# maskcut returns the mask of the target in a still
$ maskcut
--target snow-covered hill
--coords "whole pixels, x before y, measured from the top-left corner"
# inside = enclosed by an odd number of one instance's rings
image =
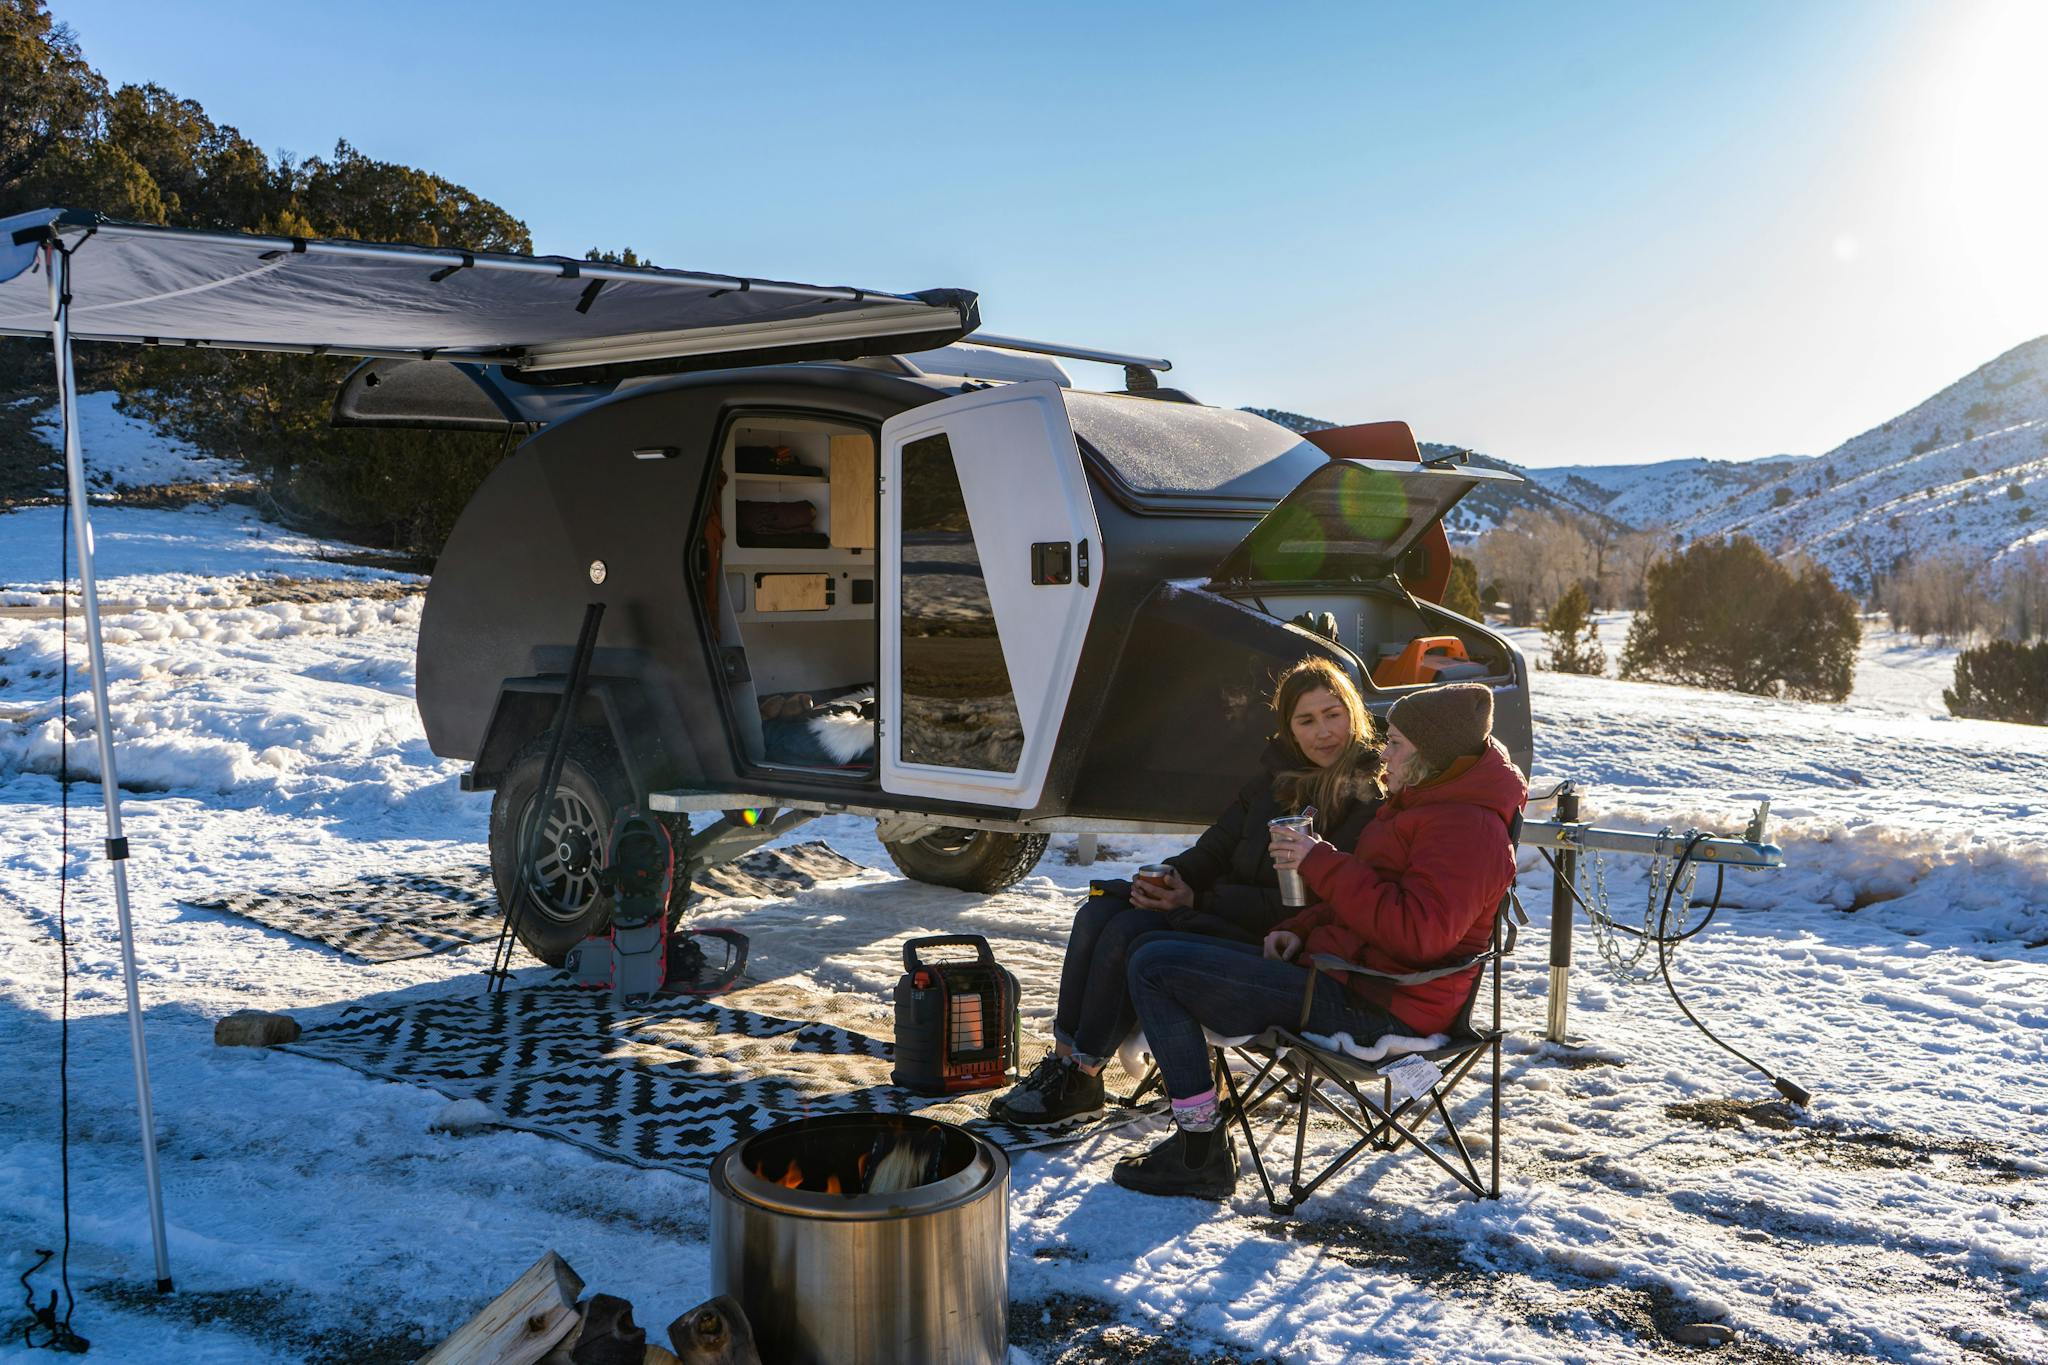
[[[1803,552],[1822,562],[1844,586],[1860,592],[1903,560],[1947,550],[1994,562],[2030,545],[2048,544],[2048,336],[2015,347],[1912,409],[1818,457],[1781,455],[1743,462],[1681,459],[1634,465],[1527,468],[1488,457],[1482,461],[1520,473],[1530,482],[1520,488],[1485,490],[1448,522],[1454,539],[1470,539],[1518,507],[1539,510],[1567,509],[1633,529],[1664,531],[1683,541],[1718,535],[1745,534],[1775,553]],[[1302,432],[1336,424],[1274,409],[1251,410]],[[1430,452],[1451,448],[1427,443]]]
[[[1702,508],[1717,507],[1754,489],[1783,480],[1808,461],[1808,457],[1782,456],[1748,462],[1680,459],[1635,465],[1532,468],[1520,471],[1532,481],[1570,503],[1597,510],[1621,525],[1634,529],[1678,527],[1698,517]]]
[[[1690,538],[1739,532],[1773,550],[1802,550],[1822,561],[1842,583],[1861,590],[1901,559],[1947,550],[1997,560],[2026,545],[2048,543],[2048,336],[2007,352],[1898,417],[1852,439],[1814,461],[1675,525]]]

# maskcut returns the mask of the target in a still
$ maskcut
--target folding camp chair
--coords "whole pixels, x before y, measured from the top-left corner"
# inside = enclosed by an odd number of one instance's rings
[[[1488,951],[1424,972],[1401,974],[1373,970],[1324,953],[1313,958],[1299,1022],[1294,1030],[1275,1028],[1232,1049],[1257,1070],[1241,1090],[1219,1048],[1216,1061],[1229,1095],[1228,1115],[1243,1134],[1270,1207],[1277,1214],[1289,1214],[1368,1150],[1392,1152],[1408,1146],[1427,1157],[1477,1198],[1499,1198],[1500,1182],[1502,968],[1527,920],[1511,883],[1496,912]],[[1358,972],[1398,984],[1417,984],[1476,968],[1473,985],[1443,1047],[1368,1062],[1309,1040],[1302,1034],[1319,977],[1326,970]],[[1482,1060],[1491,1063],[1489,1173],[1483,1177],[1447,1106],[1446,1098]],[[1294,1119],[1292,1166],[1287,1198],[1278,1197],[1251,1123],[1252,1115],[1276,1100],[1284,1101]],[[1356,1141],[1304,1184],[1310,1106],[1320,1106],[1356,1132]],[[1491,979],[1491,1025],[1475,1029],[1471,1016],[1489,975]],[[1433,1113],[1442,1126],[1445,1146],[1434,1146],[1416,1121]],[[1418,1077],[1411,1057],[1429,1064]],[[1519,836],[1520,818],[1512,822],[1511,835]],[[1269,1131],[1281,1131],[1286,1116]]]

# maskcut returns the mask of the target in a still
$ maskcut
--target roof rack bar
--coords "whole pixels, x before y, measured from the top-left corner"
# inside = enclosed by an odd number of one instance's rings
[[[1162,358],[1150,358],[1096,349],[1061,345],[993,335],[983,332],[976,332],[961,339],[966,344],[1137,368],[1160,372],[1172,370],[1172,362]]]

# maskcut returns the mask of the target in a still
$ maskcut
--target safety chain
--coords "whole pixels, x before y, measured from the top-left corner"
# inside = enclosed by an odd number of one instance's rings
[[[1645,981],[1658,974],[1657,960],[1651,951],[1656,939],[1673,937],[1684,932],[1691,917],[1693,891],[1701,864],[1688,859],[1680,885],[1670,890],[1670,915],[1664,913],[1665,895],[1675,860],[1670,850],[1689,841],[1696,831],[1675,837],[1669,825],[1659,831],[1658,850],[1651,865],[1640,937],[1622,934],[1614,927],[1605,875],[1605,864],[1599,850],[1587,850],[1575,861],[1582,866],[1590,864],[1586,889],[1579,888],[1580,875],[1575,868],[1574,883],[1589,911],[1588,918],[1598,953],[1607,973],[1618,981],[1629,983]],[[1676,953],[1675,943],[1666,952]]]

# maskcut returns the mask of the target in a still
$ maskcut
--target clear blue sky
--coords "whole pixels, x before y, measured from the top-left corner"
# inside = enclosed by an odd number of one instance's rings
[[[522,216],[541,252],[630,246],[667,265],[896,289],[976,288],[991,331],[1170,356],[1176,380],[1209,403],[1274,405],[1342,421],[1405,417],[1419,433],[1535,465],[1822,451],[2048,328],[2048,2],[1399,5],[733,5],[52,0],[111,81],[162,83],[269,149],[315,155],[345,137],[368,155],[427,167]]]

